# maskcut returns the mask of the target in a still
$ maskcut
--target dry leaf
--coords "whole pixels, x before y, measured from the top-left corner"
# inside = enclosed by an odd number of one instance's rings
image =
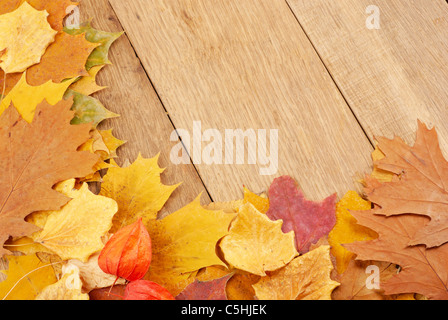
[[[336,259],[336,270],[340,273],[344,273],[351,259],[355,255],[342,246],[342,244],[355,242],[356,241],[364,241],[373,239],[377,237],[377,234],[371,230],[356,223],[356,219],[351,215],[350,211],[360,211],[372,209],[370,202],[364,200],[354,191],[348,191],[340,201],[336,204],[336,224],[329,234],[328,239],[329,243],[331,246],[331,253]]]
[[[153,259],[148,275],[144,278],[164,286],[174,295],[178,294],[184,289],[177,284],[183,282],[186,286],[194,280],[194,278],[187,281],[193,275],[189,274],[205,267],[215,265],[225,265],[216,254],[216,245],[219,240],[228,233],[228,229],[231,221],[235,218],[235,214],[227,213],[220,211],[213,211],[204,209],[200,204],[200,197],[185,207],[167,216],[160,220],[150,220],[147,226],[152,241]]]
[[[12,12],[0,15],[0,52],[4,52],[0,56],[0,67],[4,72],[9,73],[23,72],[29,67],[40,62],[41,58],[49,44],[52,43],[57,32],[53,30],[47,21],[48,13],[45,11],[38,11],[31,6],[25,1],[19,8]]]
[[[9,263],[9,268],[5,271],[1,271],[7,276],[6,280],[0,283],[0,299],[9,300],[32,300],[46,287],[56,282],[57,280],[53,269],[50,264],[42,263],[35,254],[28,256],[8,256],[6,257]]]
[[[212,280],[208,281],[199,281],[198,279],[183,290],[180,294],[176,296],[176,300],[227,300],[226,291],[226,287],[227,283],[233,274],[229,274],[217,279]]]
[[[76,259],[86,262],[92,254],[101,250],[104,245],[101,238],[108,232],[112,225],[112,218],[118,209],[115,201],[105,197],[96,195],[89,191],[87,184],[83,184],[79,190],[74,189],[76,180],[72,179],[60,184],[56,189],[57,190],[68,197],[72,198],[64,207],[56,211],[49,211],[33,213],[32,218],[26,221],[34,222],[40,219],[35,216],[43,216],[45,221],[45,225],[38,224],[42,229],[31,236],[36,242],[48,248],[60,256],[63,260]]]
[[[424,124],[419,121],[416,141],[413,147],[408,146],[402,139],[397,137],[392,140],[384,138],[378,138],[378,148],[385,154],[385,158],[374,163],[378,168],[398,175],[390,182],[379,184],[372,178],[366,178],[366,186],[365,191],[369,200],[378,205],[374,210],[375,213],[390,216],[411,213],[431,217],[431,222],[417,232],[413,233],[413,238],[409,239],[409,245],[424,244],[429,247],[435,247],[443,244],[448,241],[448,188],[446,184],[448,180],[448,163],[445,159],[440,149],[435,129],[429,130]]]
[[[144,224],[156,218],[158,213],[178,185],[171,186],[167,186],[161,183],[160,176],[163,171],[158,165],[158,156],[151,159],[145,159],[139,155],[136,161],[130,166],[126,168],[122,168],[118,167],[109,169],[106,175],[104,176],[100,194],[113,199],[118,203],[119,211],[114,217],[113,226],[111,233],[115,232],[121,228],[136,221],[138,218],[142,217]]]
[[[429,222],[427,217],[409,214],[389,217],[375,214],[371,210],[352,213],[360,225],[370,228],[379,234],[379,238],[374,240],[343,245],[350,251],[354,252],[359,260],[371,260],[388,262],[399,265],[402,269],[400,273],[381,285],[387,295],[406,293],[419,293],[430,299],[448,299],[448,292],[446,284],[446,267],[448,263],[448,244],[443,245],[436,248],[427,249],[423,246],[408,246],[410,240]]]
[[[330,259],[329,246],[322,246],[292,260],[287,266],[264,277],[257,283],[253,285],[258,299],[263,300],[331,300],[331,292],[340,284],[330,279],[330,273],[334,269]]]
[[[54,284],[48,286],[42,290],[40,294],[36,298],[36,300],[89,300],[89,295],[81,292],[82,284],[80,278],[79,271],[78,267],[69,264],[63,267],[63,276],[59,281]]]
[[[282,232],[282,221],[272,221],[263,214],[258,211],[252,204],[248,203],[239,208],[238,216],[232,224],[228,235],[221,240],[220,247],[226,261],[233,267],[258,275],[262,276],[266,275],[266,271],[271,271],[283,267],[297,255],[294,245],[294,232],[286,234]]]
[[[274,180],[269,189],[269,196],[270,206],[266,216],[273,220],[283,220],[283,225],[282,230],[286,233],[294,230],[295,238],[295,243],[297,251],[302,254],[308,252],[311,244],[315,243],[322,237],[328,235],[336,223],[335,210],[336,194],[332,195],[321,202],[315,202],[305,199],[303,192],[297,188],[296,182],[290,176],[282,176]]]
[[[93,165],[97,162],[97,156],[87,152],[78,152],[77,148],[88,139],[90,126],[86,125],[73,126],[69,124],[73,114],[70,110],[71,101],[64,101],[52,106],[45,102],[38,106],[35,120],[30,124],[20,118],[14,106],[9,108],[0,116],[0,158],[2,165],[0,171],[0,202],[4,204],[0,211],[0,257],[10,251],[3,249],[3,244],[10,236],[19,237],[30,235],[39,228],[24,221],[25,217],[34,211],[47,210],[57,210],[68,202],[69,198],[52,189],[53,185],[63,180],[85,176],[91,173]]]

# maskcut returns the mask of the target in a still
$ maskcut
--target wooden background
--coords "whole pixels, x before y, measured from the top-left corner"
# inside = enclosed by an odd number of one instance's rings
[[[202,202],[234,200],[241,197],[243,184],[255,192],[264,192],[275,177],[286,174],[295,178],[309,199],[318,200],[336,192],[341,196],[349,189],[361,190],[358,178],[370,170],[375,135],[401,136],[409,143],[413,143],[418,119],[437,127],[442,148],[448,151],[448,5],[445,0],[374,0],[380,11],[380,30],[370,30],[366,26],[368,0],[82,0],[79,5],[83,20],[93,18],[92,25],[101,30],[127,32],[111,47],[110,56],[113,65],[105,68],[99,73],[99,83],[110,88],[95,94],[111,111],[121,114],[119,118],[107,120],[100,126],[104,129],[113,128],[116,136],[128,142],[119,149],[119,165],[126,160],[134,161],[139,152],[146,157],[152,157],[160,152],[160,165],[167,168],[161,180],[167,184],[183,183],[175,192],[161,213],[170,213],[187,204],[203,191]],[[217,129],[222,133],[227,129],[279,129],[279,170],[275,176],[260,176],[259,165],[173,165],[170,160],[170,152],[177,142],[169,141],[174,128],[192,131],[193,121],[201,121],[202,129]]]

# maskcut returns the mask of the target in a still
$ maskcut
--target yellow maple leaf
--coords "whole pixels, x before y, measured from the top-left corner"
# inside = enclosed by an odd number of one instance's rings
[[[34,241],[48,248],[60,256],[63,260],[76,259],[83,261],[87,261],[90,255],[102,249],[104,245],[101,239],[109,230],[112,225],[112,219],[118,208],[115,201],[106,197],[96,195],[90,192],[86,183],[83,184],[79,190],[74,189],[75,181],[76,180],[72,179],[60,184],[55,189],[72,198],[61,210],[55,211],[47,211],[34,213],[27,221],[35,224],[44,230],[33,233],[32,237]]]
[[[164,286],[175,296],[184,288],[179,288],[178,283],[183,281],[184,282],[193,276],[191,273],[208,266],[217,265],[225,266],[216,253],[216,245],[219,240],[228,233],[228,229],[231,221],[235,218],[235,214],[218,211],[207,210],[200,205],[200,195],[192,203],[160,220],[153,220],[148,223],[148,229],[152,242],[152,263],[146,278]]]
[[[63,275],[59,281],[55,283],[44,288],[41,292],[34,300],[89,300],[89,295],[81,292],[82,284],[80,277],[80,273],[78,267],[68,264],[63,267]]]
[[[336,270],[340,273],[344,273],[348,265],[354,254],[343,247],[342,244],[351,243],[357,241],[365,241],[373,239],[377,237],[375,232],[358,224],[355,218],[351,215],[349,211],[362,211],[371,209],[371,203],[361,198],[356,191],[348,191],[340,201],[336,204],[336,223],[334,227],[330,232],[328,237],[328,241],[331,246],[331,253],[336,259]]]
[[[45,287],[54,283],[57,281],[54,271],[51,264],[46,264],[40,261],[37,256],[34,254],[27,256],[6,256],[9,264],[9,269],[1,272],[7,276],[6,280],[0,283],[0,300],[33,300]]]
[[[53,42],[57,31],[53,30],[47,20],[48,15],[48,11],[38,11],[25,1],[19,8],[12,12],[0,15],[0,67],[6,73],[11,73],[22,72],[32,65],[40,62],[41,58],[49,44]]]
[[[264,277],[257,283],[253,285],[258,299],[263,300],[331,300],[331,292],[340,284],[330,278],[330,274],[333,269],[332,263],[330,259],[329,246],[322,246],[292,260],[286,267],[272,273],[268,276]]]
[[[103,178],[100,194],[115,200],[118,204],[119,209],[113,220],[112,234],[121,228],[134,222],[141,216],[145,225],[150,220],[155,219],[157,215],[178,185],[168,186],[161,183],[160,176],[164,170],[158,166],[158,156],[150,159],[144,159],[140,154],[136,161],[130,166],[125,168],[115,167],[109,169],[107,173]],[[114,161],[110,163],[116,165]]]
[[[40,86],[29,86],[26,80],[26,71],[12,90],[1,100],[0,107],[0,115],[13,103],[15,107],[21,115],[23,119],[30,123],[32,122],[37,105],[46,100],[49,104],[54,105],[62,100],[65,92],[70,85],[75,80],[73,79],[67,80],[61,83],[54,83],[50,81]]]
[[[251,204],[247,203],[240,207],[238,215],[236,219],[232,224],[228,235],[221,241],[220,246],[223,252],[225,260],[232,266],[256,275],[265,276],[267,271],[272,271],[282,267],[294,258],[298,254],[295,248],[293,232],[283,233],[281,229],[283,221],[279,220],[275,221],[270,220],[267,216],[261,213]]]
[[[79,80],[73,83],[70,88],[71,89],[84,95],[89,96],[97,92],[106,88],[108,87],[103,86],[99,86],[96,82],[96,77],[98,73],[105,65],[98,65],[100,66],[95,66],[91,68],[88,72],[88,76],[86,76],[79,78]]]
[[[269,207],[269,200],[267,196],[263,194],[261,196],[254,193],[245,187],[244,188],[244,200],[243,198],[244,203],[251,203],[256,209],[262,213],[266,213],[268,211]]]

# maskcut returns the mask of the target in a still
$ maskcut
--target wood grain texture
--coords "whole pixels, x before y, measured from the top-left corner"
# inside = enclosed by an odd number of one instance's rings
[[[160,152],[159,166],[167,168],[162,175],[162,182],[169,185],[184,182],[172,195],[161,212],[161,216],[173,212],[194,200],[203,191],[202,201],[207,204],[210,200],[196,171],[192,165],[174,166],[170,163],[169,155],[171,148],[169,140],[174,128],[148,78],[127,37],[124,35],[112,45],[109,55],[112,65],[105,66],[98,76],[98,82],[109,87],[95,95],[109,110],[122,115],[118,118],[107,120],[102,123],[100,129],[114,128],[113,132],[118,138],[128,141],[118,151],[117,163],[121,164],[127,159],[132,163],[140,153],[145,157],[154,157]],[[80,11],[82,15],[82,21],[92,19],[92,24],[96,29],[112,32],[123,31],[120,24],[107,0],[81,0],[80,5]]]
[[[418,0],[380,0],[372,2],[371,0],[287,0],[294,13],[332,75],[361,124],[372,140],[374,135],[391,137],[395,135],[403,137],[407,143],[414,143],[418,118],[430,125],[436,125],[443,149],[448,150],[448,67],[448,5],[445,0],[422,1]],[[380,30],[366,28],[366,7],[373,4],[380,9]]]
[[[192,133],[193,120],[201,121],[203,131],[207,129],[216,129],[223,134],[225,129],[279,129],[279,171],[273,176],[263,176],[259,174],[260,162],[255,165],[211,165],[201,164],[195,165],[215,202],[240,198],[243,183],[255,192],[265,190],[275,176],[289,174],[295,178],[310,198],[321,199],[336,191],[341,195],[349,189],[356,187],[355,175],[366,171],[370,162],[371,145],[290,10],[286,2],[282,0],[182,0],[110,0],[111,4],[169,113],[177,129],[185,129]]]

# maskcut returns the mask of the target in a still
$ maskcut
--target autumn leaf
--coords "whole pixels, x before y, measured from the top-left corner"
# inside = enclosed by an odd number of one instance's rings
[[[77,148],[89,138],[90,125],[71,126],[70,122],[73,114],[70,110],[71,101],[63,101],[53,106],[45,102],[38,105],[34,121],[29,124],[21,118],[14,107],[9,107],[0,117],[0,161],[2,165],[0,169],[0,201],[2,205],[0,211],[0,257],[10,252],[2,248],[3,244],[10,236],[17,237],[27,236],[39,229],[35,226],[25,222],[24,218],[34,211],[49,210],[59,210],[70,198],[52,189],[53,185],[64,180],[88,175],[97,161],[97,156],[87,152],[78,152]]]
[[[274,180],[269,189],[270,208],[267,212],[267,216],[273,220],[283,220],[283,225],[282,230],[286,233],[294,230],[296,248],[300,254],[308,252],[311,244],[315,243],[322,237],[328,234],[332,229],[336,223],[335,210],[336,194],[332,195],[321,202],[315,202],[305,199],[303,192],[297,188],[296,182],[290,176],[284,176]]]
[[[91,27],[90,22],[88,22],[83,24],[78,28],[69,29],[64,27],[64,31],[69,34],[74,35],[85,34],[85,38],[90,42],[100,44],[91,54],[88,58],[86,65],[86,69],[89,70],[93,67],[99,65],[110,64],[108,57],[108,53],[111,46],[124,32],[119,32],[115,33],[100,31],[95,29]]]
[[[9,266],[8,270],[2,271],[7,277],[5,281],[0,282],[0,300],[32,300],[46,287],[56,282],[57,280],[52,266],[49,264],[42,263],[35,254],[28,256],[6,256]]]
[[[216,254],[216,244],[223,236],[227,235],[230,223],[235,218],[235,214],[209,210],[203,208],[200,204],[200,196],[197,199],[183,208],[167,216],[160,220],[150,220],[147,225],[148,230],[152,241],[153,259],[149,272],[144,279],[150,280],[166,287],[173,295],[177,295],[184,288],[180,288],[177,284],[183,281],[187,284],[190,284],[184,281],[189,278],[191,273],[208,266],[217,265],[225,265]]]
[[[240,207],[238,215],[232,224],[228,235],[224,237],[220,243],[220,247],[223,253],[225,261],[235,268],[240,269],[258,275],[262,276],[266,275],[266,271],[272,271],[281,268],[294,258],[297,254],[294,245],[294,233],[290,232],[286,234],[282,232],[282,222],[271,220],[257,210],[252,204],[248,203]]]
[[[332,292],[332,300],[396,300],[393,296],[384,295],[383,290],[381,290],[382,283],[386,281],[398,273],[398,269],[396,265],[387,262],[365,261],[351,260],[344,274],[336,279],[342,284]],[[369,266],[373,270],[378,270],[376,277],[380,282],[378,284],[380,288],[368,287],[367,284],[372,285],[372,281],[368,278],[372,275],[368,270]]]
[[[340,284],[331,279],[330,276],[333,266],[330,259],[329,246],[321,246],[291,261],[287,266],[264,277],[257,283],[253,285],[258,299],[263,300],[331,300],[331,292]]]
[[[113,199],[118,202],[119,211],[114,217],[112,233],[129,224],[134,222],[141,216],[145,225],[150,220],[155,219],[167,200],[178,185],[168,186],[161,183],[160,176],[163,171],[158,165],[158,156],[151,159],[144,159],[140,154],[136,161],[130,166],[126,168],[110,168],[107,173],[103,178],[100,194]]]
[[[258,195],[249,190],[248,188],[244,187],[244,195],[243,202],[246,203],[251,203],[258,211],[262,213],[266,213],[268,211],[269,207],[269,198],[265,195]]]
[[[4,72],[9,73],[23,72],[29,67],[40,62],[41,58],[49,44],[52,43],[57,32],[51,28],[47,21],[48,13],[45,11],[39,11],[35,9],[25,1],[19,8],[12,12],[0,15],[0,52],[2,52],[0,56],[0,67]]]
[[[377,237],[377,234],[371,230],[357,224],[356,220],[350,213],[350,211],[361,211],[371,209],[371,203],[363,199],[354,191],[348,191],[340,201],[336,205],[336,223],[334,227],[330,232],[328,236],[328,241],[331,246],[331,253],[336,259],[336,270],[340,273],[344,273],[351,259],[355,255],[342,246],[343,244],[358,241],[364,241],[373,239]]]
[[[414,235],[427,225],[429,219],[427,217],[411,214],[388,217],[376,214],[372,210],[352,213],[360,225],[370,228],[379,235],[379,239],[344,245],[348,250],[356,254],[358,260],[371,260],[388,262],[399,265],[401,269],[400,273],[382,284],[381,288],[385,290],[385,295],[391,295],[405,293],[419,293],[430,299],[448,299],[448,290],[446,284],[446,267],[448,260],[448,244],[433,248],[427,248],[423,245],[415,246],[409,246],[410,239],[414,239]]]
[[[75,259],[69,260],[68,263],[76,266],[79,268],[79,272],[80,278],[82,282],[84,291],[89,292],[96,289],[108,287],[114,284],[117,285],[125,284],[125,279],[116,279],[116,276],[111,275],[106,273],[102,271],[98,264],[98,259],[99,253],[91,255],[87,262],[83,262]]]
[[[148,270],[152,260],[151,240],[148,232],[142,222],[140,217],[136,222],[123,228],[118,231],[111,237],[102,250],[98,259],[98,263],[100,267],[105,273],[111,274],[131,281],[141,280]]]
[[[85,182],[79,190],[74,189],[76,180],[72,179],[58,185],[55,189],[68,197],[72,198],[61,210],[39,212],[33,213],[31,218],[26,220],[35,223],[43,229],[31,235],[34,241],[48,248],[60,256],[63,260],[76,259],[83,261],[87,261],[92,254],[102,249],[104,245],[101,238],[108,232],[112,225],[112,219],[118,208],[114,200],[102,196],[96,195],[89,191],[88,186]],[[46,222],[42,226],[42,219]],[[36,222],[40,219],[40,223]]]
[[[212,280],[208,281],[199,281],[198,279],[193,283],[183,290],[183,292],[176,296],[176,300],[227,300],[226,291],[226,287],[227,283],[234,274],[229,274],[217,279]]]
[[[95,289],[89,292],[89,296],[90,300],[124,300],[124,296],[126,288],[126,285],[115,285],[112,287],[101,288]]]
[[[60,83],[65,79],[75,78],[88,75],[85,66],[87,60],[92,51],[99,45],[86,40],[84,34],[76,35],[73,36],[63,32],[57,34],[54,41],[47,49],[40,62],[27,70],[27,83],[32,86],[38,86],[50,81],[56,83]]]
[[[85,96],[89,96],[93,94],[106,88],[108,87],[103,86],[99,86],[96,81],[96,77],[98,73],[104,66],[105,65],[101,65],[93,67],[88,71],[88,75],[82,77],[74,83],[71,85],[70,89],[81,94]]]
[[[446,184],[448,180],[448,163],[445,159],[440,149],[435,129],[429,130],[424,124],[419,121],[416,141],[413,147],[408,146],[402,139],[397,137],[392,140],[385,138],[378,138],[378,148],[385,154],[385,158],[374,163],[378,168],[396,174],[395,178],[390,182],[377,184],[375,179],[366,179],[366,186],[365,191],[369,200],[378,205],[374,210],[374,213],[388,216],[412,213],[429,217],[432,221],[417,232],[413,233],[413,238],[409,239],[409,245],[424,244],[429,247],[438,246],[448,241],[448,188]]]
[[[35,300],[89,300],[89,295],[81,292],[82,285],[79,273],[79,269],[75,266],[69,264],[63,267],[63,275],[61,279],[57,282],[44,288],[36,298]]]
[[[24,73],[19,81],[9,93],[0,103],[0,115],[10,106],[11,102],[26,122],[32,122],[37,105],[46,100],[49,104],[54,105],[62,100],[67,89],[75,79],[71,79],[60,83],[54,83],[50,81],[40,86],[30,86],[26,81],[26,73]],[[71,101],[71,99],[66,99]]]
[[[0,14],[8,13],[14,11],[19,7],[25,2],[29,3],[34,9],[41,11],[45,10],[49,13],[48,21],[52,28],[57,31],[61,31],[63,27],[63,21],[67,14],[68,8],[77,4],[68,0],[50,0],[52,1],[44,0],[8,0],[0,2]]]

